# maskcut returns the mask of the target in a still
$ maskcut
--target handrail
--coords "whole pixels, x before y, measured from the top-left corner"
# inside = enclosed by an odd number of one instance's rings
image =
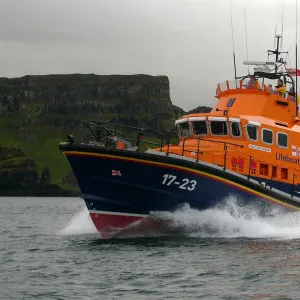
[[[242,167],[248,168],[248,172],[247,176],[248,180],[252,177],[258,177],[256,176],[251,176],[251,170],[257,168],[252,168],[252,162],[255,161],[259,163],[265,163],[272,167],[283,167],[279,164],[270,163],[269,161],[261,160],[260,158],[250,155],[246,154],[243,152],[236,149],[236,145],[237,146],[243,149],[244,145],[228,142],[214,140],[206,139],[199,137],[189,137],[183,139],[182,148],[182,155],[183,157],[185,152],[196,152],[190,149],[186,149],[185,141],[188,139],[195,139],[198,141],[197,148],[197,153],[196,162],[199,162],[199,154],[206,154],[221,158],[223,157],[223,170],[227,170],[227,163],[229,160],[227,156],[228,150],[233,150],[236,152],[240,153],[242,158],[249,160],[249,165],[246,164]],[[204,141],[215,143],[219,143],[224,145],[224,154],[220,155],[203,150],[201,150],[200,145],[200,140],[206,140]],[[291,196],[292,198],[295,192],[295,188],[297,184],[300,184],[300,182],[296,184],[295,179],[300,177],[300,176],[295,173],[291,172],[286,167],[288,178],[289,178],[290,174],[293,178]],[[274,182],[283,182],[287,183],[286,179],[279,178],[275,181],[271,170],[271,175],[262,175]]]
[[[184,138],[184,142],[186,140],[193,140],[193,139],[197,140],[199,139],[205,141],[217,143],[230,145],[237,146],[241,148],[245,147],[243,146],[245,145],[241,145],[236,143],[227,142],[216,140],[209,139],[201,137],[202,136],[197,137],[191,136],[192,137],[188,137]]]
[[[93,121],[83,120],[84,123],[87,123],[94,122],[98,124],[98,123],[102,124],[111,125],[119,127],[133,129],[139,130],[142,129],[140,130],[144,129],[142,128],[126,125],[114,123],[103,121]]]
[[[107,147],[116,147],[117,135],[131,142],[136,142],[137,147],[136,151],[140,151],[140,144],[146,144],[158,146],[160,151],[165,151],[167,157],[170,154],[178,154],[178,152],[175,153],[170,150],[170,140],[173,136],[178,138],[178,134],[170,130],[165,130],[159,131],[131,126],[99,121],[82,121],[85,123],[92,134],[93,141],[95,138],[95,134],[98,128],[100,129],[99,136],[98,135],[99,141],[104,140]],[[204,154],[206,155],[210,155],[218,159],[220,159],[218,164],[223,167],[223,170],[229,169],[227,166],[230,161],[228,157],[228,151],[232,150],[237,153],[240,157],[249,161],[248,165],[243,163],[243,168],[249,171],[237,172],[247,176],[248,180],[253,177],[259,177],[251,175],[251,170],[256,169],[252,167],[252,162],[255,161],[258,163],[265,163],[272,167],[283,167],[279,164],[274,164],[243,152],[237,148],[244,149],[244,145],[236,143],[205,138],[201,136],[193,136],[191,137],[186,137],[181,140],[182,144],[181,143],[182,148],[181,155],[182,157],[187,152],[194,152],[196,155],[195,160],[198,164],[200,160],[199,156]],[[260,174],[261,178],[266,178],[274,182],[281,182],[290,183],[291,179],[290,174],[292,177],[292,184],[291,197],[293,197],[295,193],[295,187],[299,184],[300,186],[300,175],[289,171],[288,167],[286,167],[288,179],[279,178],[275,180],[273,178],[273,171],[268,171],[268,175]],[[209,151],[205,151],[201,145],[202,141],[224,145],[223,150],[220,146],[220,154],[213,153]],[[129,137],[125,137],[125,134],[117,130],[119,128],[124,128],[138,131],[135,138]],[[144,133],[151,133],[159,136],[160,142],[155,142],[143,139]],[[198,144],[186,145],[186,140],[195,140]],[[102,134],[102,129],[106,134]],[[92,127],[96,128],[94,131]],[[113,129],[109,128],[110,125]],[[233,169],[229,168],[231,170],[236,171]]]
[[[174,132],[170,130],[165,130],[159,131],[150,129],[146,129],[139,127],[125,125],[119,124],[103,121],[95,121],[83,120],[83,122],[88,128],[92,135],[92,139],[94,142],[98,127],[100,130],[99,135],[99,141],[105,141],[105,145],[109,147],[113,145],[116,140],[115,138],[118,136],[131,142],[135,142],[137,147],[138,152],[140,148],[140,144],[146,144],[158,146],[162,152],[162,148],[167,144],[170,145],[170,140]],[[125,134],[117,130],[119,128],[124,128],[136,131],[136,138],[126,137],[125,138]],[[150,133],[159,136],[160,143],[147,140],[143,139],[144,133]],[[106,134],[106,136],[100,134],[102,129]],[[92,127],[96,127],[93,131]]]
[[[295,179],[298,178],[300,178],[300,176],[288,170],[287,173],[289,175],[293,175],[292,190],[291,193],[290,191],[291,197],[293,197],[295,192],[295,188],[299,183],[295,183]],[[251,167],[251,162],[253,157],[249,155],[249,159],[251,157],[251,161],[249,160],[249,165],[245,164],[246,165],[242,166],[249,169],[248,177],[247,175],[248,180],[252,177],[256,177],[257,179],[257,176],[251,176],[250,171],[252,169],[257,169]],[[270,175],[262,175],[266,177],[266,179],[270,179],[273,182],[282,182],[287,183],[287,181],[283,179],[279,178],[277,179],[279,180],[273,180],[272,172]],[[269,162],[259,159],[257,159],[255,160],[261,163],[266,163],[272,166],[281,166],[278,164],[270,164]],[[214,153],[206,152],[204,150],[205,154],[210,155],[216,157],[222,158],[222,156]],[[225,167],[224,169],[225,164],[223,165],[223,170],[227,169]],[[229,161],[230,161],[227,157],[226,162]],[[247,156],[242,157],[245,158],[247,158]],[[270,186],[270,189],[272,189],[272,186]],[[261,178],[262,180],[264,179],[262,178]]]

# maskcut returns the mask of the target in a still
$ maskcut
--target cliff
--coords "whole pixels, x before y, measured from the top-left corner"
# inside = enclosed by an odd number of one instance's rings
[[[65,139],[66,135],[71,133],[78,137],[78,128],[81,120],[86,119],[108,120],[112,122],[147,128],[164,129],[173,128],[176,117],[185,113],[182,109],[172,104],[170,97],[169,81],[167,76],[130,75],[65,74],[67,75],[54,75],[26,76],[19,78],[0,78],[0,146],[9,148],[7,155],[0,162],[1,171],[0,176],[0,195],[13,188],[19,191],[29,191],[38,195],[51,194],[78,193],[78,188],[67,163],[61,152],[57,150],[58,143]]]

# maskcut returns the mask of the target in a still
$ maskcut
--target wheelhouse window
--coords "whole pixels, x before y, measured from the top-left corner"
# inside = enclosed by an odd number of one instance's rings
[[[288,136],[287,134],[278,132],[277,135],[277,143],[279,147],[286,148],[288,147]]]
[[[247,133],[248,137],[250,140],[257,141],[258,137],[258,133],[257,126],[249,125],[247,125]]]
[[[268,129],[262,129],[262,141],[267,144],[273,144],[273,131],[272,131]]]
[[[183,122],[185,123],[180,123],[179,126],[179,133],[181,137],[186,138],[184,137],[189,137],[190,135],[190,127],[188,122]]]
[[[211,129],[211,133],[214,135],[227,135],[227,123],[223,121],[211,121],[210,123]]]
[[[232,107],[232,106],[234,103],[236,99],[237,98],[230,98],[228,101],[226,106],[228,107]]]
[[[207,128],[207,124],[206,121],[196,121],[192,123],[193,125],[193,131],[195,135],[206,135],[208,132]]]
[[[240,127],[240,123],[236,122],[232,122],[230,126],[231,126],[231,132],[232,136],[236,137],[240,137],[242,134]]]

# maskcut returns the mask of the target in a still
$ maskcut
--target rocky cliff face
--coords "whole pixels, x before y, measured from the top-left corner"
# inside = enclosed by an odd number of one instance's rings
[[[36,194],[41,195],[41,189],[49,195],[62,194],[62,189],[66,188],[76,192],[76,182],[67,179],[72,178],[70,168],[63,155],[58,149],[58,143],[64,140],[67,134],[73,133],[77,139],[81,133],[78,129],[82,119],[108,120],[134,126],[162,129],[173,126],[174,121],[181,109],[173,106],[170,98],[168,77],[164,76],[132,75],[133,76],[116,75],[72,74],[74,75],[25,76],[20,78],[0,78],[0,143],[3,147],[0,153],[0,193],[5,190],[36,191]],[[23,148],[26,154],[19,149]]]
[[[104,120],[128,125],[154,129],[161,129],[174,128],[174,122],[177,117],[186,113],[180,108],[171,104],[169,88],[169,79],[165,76],[131,75],[114,75],[74,74],[67,75],[25,76],[21,78],[0,78],[0,195],[10,194],[15,195],[71,195],[78,194],[78,187],[67,162],[63,155],[58,149],[58,143],[64,140],[67,134],[73,133],[76,139],[85,136],[79,125],[82,119]]]
[[[41,123],[49,121],[48,117],[71,117],[74,119],[83,117],[87,118],[110,119],[113,121],[117,121],[121,118],[123,122],[129,121],[135,125],[143,125],[140,123],[145,123],[149,126],[160,126],[159,121],[174,118],[175,114],[170,98],[168,77],[164,76],[132,75],[114,75],[74,74],[67,75],[25,76],[21,78],[0,78],[0,115],[18,115],[25,120],[29,120]]]

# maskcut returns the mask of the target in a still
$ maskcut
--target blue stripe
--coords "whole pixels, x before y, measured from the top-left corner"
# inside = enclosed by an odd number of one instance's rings
[[[281,207],[279,204],[273,203],[257,197],[245,190],[241,190],[222,181],[215,180],[214,178],[202,176],[196,173],[189,173],[179,170],[172,169],[165,166],[142,164],[137,162],[122,160],[112,160],[99,156],[77,156],[69,155],[68,159],[76,177],[87,204],[90,202],[94,209],[104,211],[147,214],[150,211],[173,211],[185,203],[187,203],[192,207],[200,210],[204,210],[223,203],[226,196],[234,195],[241,205],[255,205],[257,210],[268,213],[272,211],[272,207]],[[162,183],[166,174],[172,174],[180,184],[163,185]],[[190,184],[193,179],[197,182],[194,190],[180,189],[179,187],[184,181],[187,180]],[[121,172],[122,176],[112,176],[112,170],[117,170]]]

